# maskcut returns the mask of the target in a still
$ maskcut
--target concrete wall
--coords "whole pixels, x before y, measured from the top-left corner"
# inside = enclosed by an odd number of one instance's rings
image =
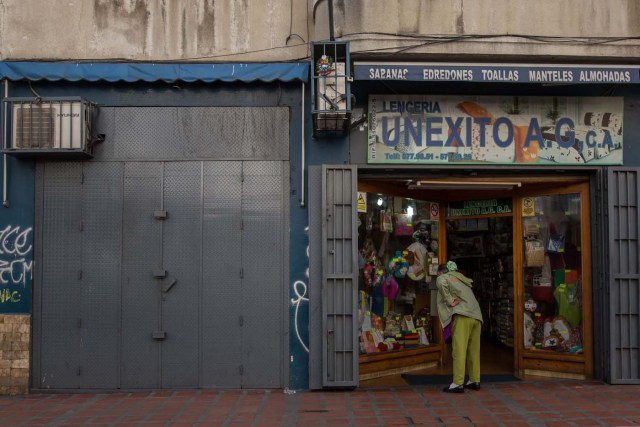
[[[251,62],[256,61],[285,61],[307,56],[307,2],[284,0],[49,0],[2,0],[0,4],[0,60],[40,59],[131,60],[162,61],[162,60]]]
[[[469,59],[469,55],[495,60],[496,56],[526,58],[542,55],[550,60],[586,60],[637,61],[640,54],[640,41],[631,38],[640,36],[640,3],[636,0],[483,0],[333,0],[335,36],[337,40],[351,40],[351,52],[354,57],[364,54],[392,55],[396,58],[408,57],[428,54],[430,58],[462,58]],[[327,0],[312,0],[313,40],[329,39]],[[617,42],[607,38],[621,38]]]
[[[308,57],[308,40],[324,40],[329,39],[328,0],[262,0],[2,0],[0,4],[0,60],[41,59],[180,61],[229,61],[240,62],[293,60]],[[333,0],[336,39],[351,40],[354,57],[375,54],[398,58],[416,56],[453,59],[474,56],[480,59],[545,57],[549,60],[603,60],[630,63],[640,57],[640,41],[631,38],[640,36],[640,3],[636,0],[485,0]]]

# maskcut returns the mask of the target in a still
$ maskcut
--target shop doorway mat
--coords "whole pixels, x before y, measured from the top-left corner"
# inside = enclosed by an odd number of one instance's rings
[[[403,374],[402,377],[409,385],[443,385],[450,384],[452,380],[452,375],[433,375],[423,374],[419,375],[415,374]],[[516,382],[521,380],[512,374],[487,374],[485,375],[481,375],[481,384],[489,383],[510,382]]]

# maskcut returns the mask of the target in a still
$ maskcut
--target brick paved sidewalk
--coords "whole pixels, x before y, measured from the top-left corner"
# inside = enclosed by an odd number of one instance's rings
[[[301,392],[287,394],[281,390],[253,391],[159,391],[149,392],[84,394],[39,394],[0,398],[0,426],[275,426],[487,426],[492,425],[515,426],[607,425],[614,426],[640,425],[640,386],[612,386],[597,382],[559,381],[483,384],[481,392],[468,391],[459,395],[442,393],[437,386],[412,387],[364,388],[349,391]]]

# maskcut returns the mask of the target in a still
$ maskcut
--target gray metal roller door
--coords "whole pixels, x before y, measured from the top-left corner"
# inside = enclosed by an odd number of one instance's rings
[[[42,351],[50,356],[40,361],[40,373],[36,386],[40,388],[79,388],[81,384],[78,370],[80,366],[80,322],[81,292],[79,273],[81,269],[81,237],[80,222],[82,201],[77,197],[81,193],[82,165],[75,163],[57,163],[46,166],[42,175],[45,183],[41,201],[45,210],[58,213],[43,218],[41,234],[43,239],[42,250],[46,258],[35,266],[40,266],[42,275],[51,286],[41,286],[41,313],[36,330],[40,335]]]
[[[152,108],[132,109],[104,108],[101,120],[112,140],[98,156],[107,161],[38,164],[36,215],[36,285],[33,388],[63,389],[106,389],[283,387],[285,370],[286,300],[288,162],[279,158],[288,154],[288,127],[281,124],[288,115],[286,108],[256,108],[253,113],[240,108]],[[211,152],[211,134],[223,135],[225,126],[246,131],[225,136],[223,153],[233,153],[239,157],[257,156],[262,160],[197,161]],[[171,155],[186,161],[166,161],[166,149],[173,143]],[[183,127],[175,130],[176,116]]]
[[[285,162],[116,162],[88,164],[44,164],[42,287],[39,336],[39,384],[46,388],[165,388],[192,387],[251,388],[283,386],[285,230]]]
[[[201,377],[203,387],[241,388],[241,381],[239,367],[242,351],[240,316],[242,309],[241,295],[242,285],[238,262],[241,258],[241,218],[242,183],[240,178],[242,171],[242,162],[208,162],[204,164],[202,254],[204,260],[211,260],[202,264],[202,300],[201,304],[202,316],[202,354],[216,363],[203,363]]]

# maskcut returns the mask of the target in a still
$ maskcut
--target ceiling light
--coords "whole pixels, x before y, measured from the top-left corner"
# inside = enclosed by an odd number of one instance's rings
[[[417,180],[408,183],[408,188],[411,189],[436,190],[444,190],[457,189],[461,190],[465,189],[476,190],[510,190],[516,187],[521,187],[521,182],[511,181],[480,181],[470,180],[466,181],[452,180]]]

